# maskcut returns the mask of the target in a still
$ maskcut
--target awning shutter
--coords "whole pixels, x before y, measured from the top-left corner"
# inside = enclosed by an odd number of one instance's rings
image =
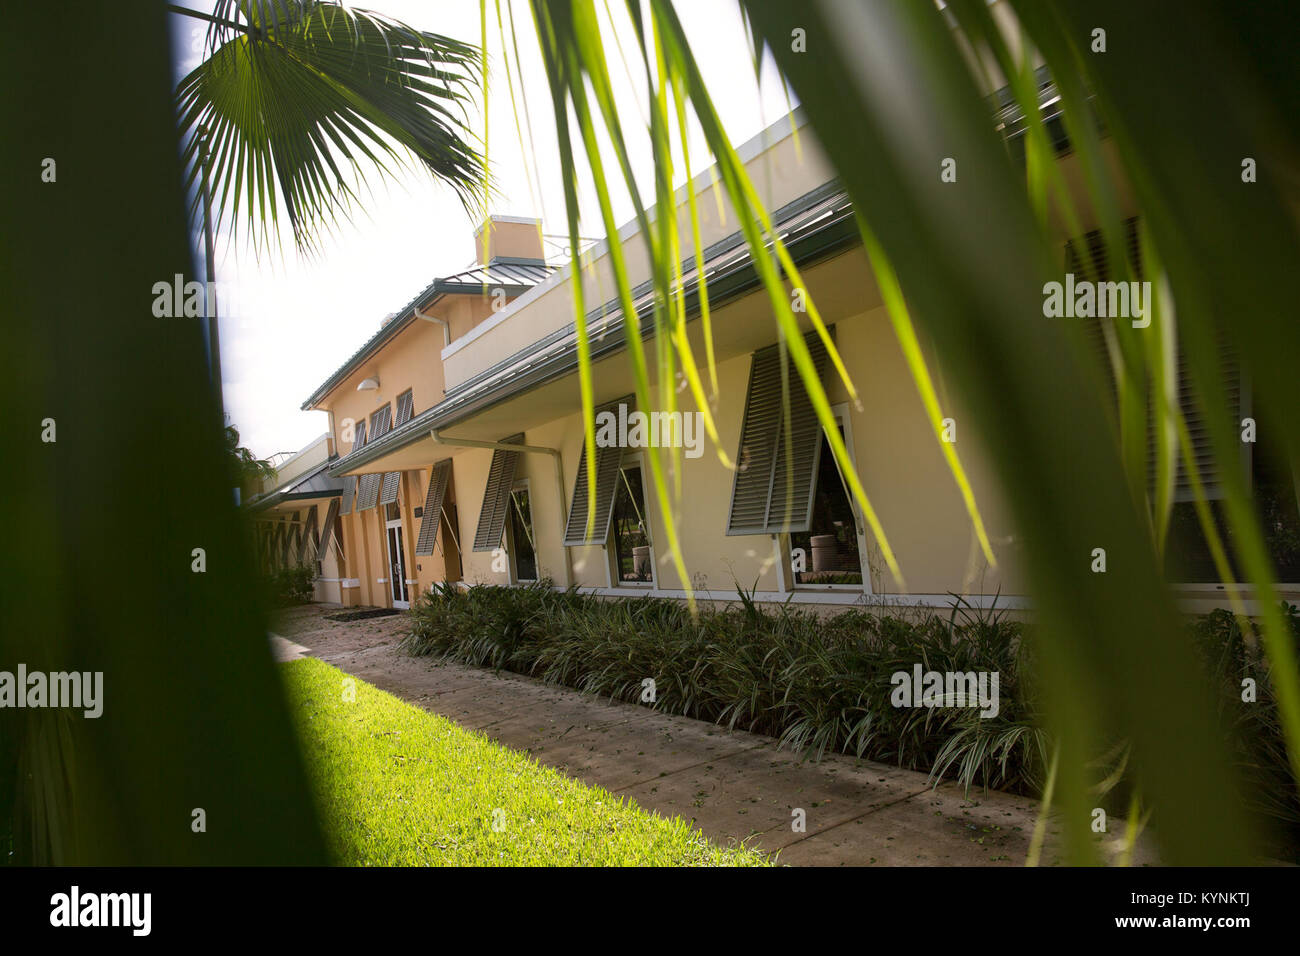
[[[360,475],[358,485],[357,512],[373,509],[378,503],[382,474],[375,473]],[[370,434],[367,439],[364,429],[364,422],[358,425],[358,442],[356,447],[360,447],[379,438],[388,431],[391,420],[391,407],[387,405],[372,414],[370,418]]]
[[[384,474],[379,500],[379,504],[386,504],[396,502],[400,481],[400,473],[395,471]],[[396,419],[394,427],[399,428],[411,419],[413,414],[413,391],[409,389],[398,396],[396,403]]]
[[[371,414],[370,420],[370,433],[369,441],[374,441],[382,437],[391,430],[392,414],[391,405],[386,405]]]
[[[358,487],[358,477],[354,475],[345,476],[340,514],[345,515],[352,513],[355,494]],[[349,453],[354,453],[365,444],[366,424],[364,420],[356,425],[353,443]]]
[[[335,529],[337,518],[340,513],[340,503],[337,499],[331,501],[328,507],[321,531],[320,541],[318,549],[318,560],[323,559],[325,555],[329,553],[329,549]]]
[[[383,474],[382,483],[379,499],[379,504],[389,504],[397,501],[399,485],[400,485],[400,472],[391,472]]]
[[[398,396],[395,427],[400,427],[409,421],[413,416],[413,391],[409,389]]]
[[[821,427],[794,363],[786,356],[789,404],[788,415],[783,403],[781,346],[772,345],[753,354],[726,534],[733,535],[808,531],[809,527],[821,446]],[[819,377],[823,374],[828,355],[815,330],[804,337]],[[787,459],[787,430],[792,457]]]
[[[1179,405],[1187,426],[1194,459],[1208,498],[1216,499],[1224,496],[1219,469],[1213,454],[1207,425],[1194,393],[1188,359],[1179,340],[1176,351]],[[1117,271],[1110,268],[1101,231],[1095,230],[1086,234],[1082,241],[1071,241],[1066,244],[1066,271],[1075,273],[1077,278],[1097,282],[1117,281]],[[1244,413],[1240,368],[1231,345],[1220,335],[1218,346],[1218,367],[1229,406],[1228,413],[1231,421],[1239,422]],[[1087,317],[1077,320],[1085,323],[1086,336],[1101,363],[1114,401],[1119,401],[1114,371],[1109,358],[1101,317]],[[1142,260],[1137,217],[1125,221],[1125,251],[1134,275],[1140,281],[1147,278]],[[1190,478],[1183,469],[1181,450],[1176,460],[1175,501],[1190,501],[1193,497]],[[1148,437],[1147,475],[1153,482],[1156,464],[1154,425],[1152,420]],[[1086,247],[1087,259],[1082,258]]]
[[[597,475],[596,486],[595,520],[591,537],[587,538],[588,500],[588,474],[586,464],[586,446],[585,439],[576,466],[576,477],[566,524],[564,546],[600,545],[604,543],[608,536],[614,498],[618,483],[619,471],[623,449],[616,444],[609,447],[597,447],[596,454]],[[610,412],[618,416],[620,404],[626,406],[628,415],[635,408],[634,396],[629,395],[597,408],[594,413]]]
[[[274,543],[275,556],[277,561],[277,567],[286,567],[290,538],[289,530],[287,522],[281,519],[276,528]]]
[[[382,475],[375,472],[375,474],[367,474],[359,476],[357,502],[356,508],[359,513],[376,507],[378,500]]]
[[[452,459],[448,458],[435,463],[432,467],[429,484],[423,509],[420,529],[418,535],[415,552],[416,556],[428,556],[434,553],[442,509],[442,505],[450,480],[452,465]]]
[[[313,550],[318,548],[319,541],[318,526],[318,508],[315,504],[309,508],[305,521],[302,525],[297,554],[297,563],[301,565],[306,562],[310,553],[311,561],[315,561],[315,554]]]
[[[495,450],[493,454],[473,546],[474,551],[491,551],[499,547],[501,542],[519,453]],[[500,440],[507,444],[522,444],[525,435],[521,433]]]

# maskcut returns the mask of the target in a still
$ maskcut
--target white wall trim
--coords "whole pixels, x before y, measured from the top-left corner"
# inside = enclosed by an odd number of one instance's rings
[[[855,589],[842,591],[812,591],[800,589],[794,592],[762,591],[754,592],[752,596],[756,603],[782,604],[786,603],[869,607],[890,606],[911,607],[915,606],[950,608],[955,601],[952,594],[891,594],[883,593],[867,594]],[[686,590],[643,587],[589,587],[581,586],[577,589],[585,594],[614,597],[626,597],[630,594],[675,599],[686,599]],[[1029,609],[1033,606],[1027,596],[983,594],[960,596],[970,606],[987,609],[995,606],[1007,609]],[[698,590],[694,592],[697,600],[725,602],[739,602],[739,596],[735,590],[724,591]]]

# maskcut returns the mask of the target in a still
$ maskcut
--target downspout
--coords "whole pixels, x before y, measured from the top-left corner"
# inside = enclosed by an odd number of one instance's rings
[[[546,447],[443,437],[436,428],[430,430],[430,437],[438,444],[456,447],[469,447],[500,451],[520,452],[549,455],[553,458],[556,485],[559,505],[560,535],[559,539],[563,555],[564,584],[566,588],[573,587],[573,577],[570,550],[563,545],[567,516],[567,510],[565,502],[565,486],[561,454],[558,449]]]
[[[435,323],[441,326],[443,330],[444,343],[444,347],[449,346],[451,342],[450,327],[447,321],[425,313],[416,307],[412,313],[417,317]]]

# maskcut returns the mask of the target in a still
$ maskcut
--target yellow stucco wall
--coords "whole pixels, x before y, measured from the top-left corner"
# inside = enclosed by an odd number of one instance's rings
[[[957,449],[972,483],[1001,567],[989,569],[974,542],[972,524],[921,403],[883,307],[855,315],[832,317],[845,366],[859,390],[863,411],[848,410],[857,471],[901,565],[908,594],[1019,594],[1024,589],[1015,571],[1015,542],[968,415],[945,399],[945,412],[957,421]],[[722,464],[708,439],[701,458],[682,458],[682,496],[673,505],[679,539],[695,587],[733,594],[737,585],[770,593],[780,587],[771,537],[725,535],[733,473]],[[530,481],[534,528],[542,572],[558,583],[563,581],[562,515],[549,456],[525,453],[516,476]],[[720,362],[717,425],[724,451],[733,461],[737,451],[751,360],[748,352]],[[476,526],[492,452],[462,448],[455,453],[454,478],[460,499],[461,532],[468,548]],[[581,456],[581,418],[576,406],[571,414],[525,432],[526,444],[562,450],[567,508]],[[668,552],[664,513],[655,499],[646,469],[646,493],[660,590],[676,590],[684,587]],[[609,583],[605,554],[599,547],[570,548],[574,579],[581,586],[605,588]],[[492,571],[490,553],[467,554],[465,579],[472,582],[507,584],[507,574]],[[869,558],[874,593],[901,593],[877,554]],[[847,391],[829,368],[825,380],[833,403],[847,402]],[[688,391],[676,396],[683,411],[695,410]]]
[[[373,356],[361,363],[317,406],[330,413],[331,429],[341,456],[351,453],[357,425],[364,420],[369,431],[370,415],[387,403],[396,415],[396,398],[411,388],[415,415],[436,404],[444,397],[443,365],[439,354],[444,346],[444,331],[438,324],[417,320],[403,329]],[[383,505],[365,512],[340,516],[347,556],[336,577],[357,580],[356,586],[341,586],[341,601],[348,606],[392,606],[392,595],[387,580],[390,576]],[[414,508],[423,506],[431,468],[402,473],[399,496],[407,579],[417,582],[408,586],[410,600],[447,577],[443,535],[440,531],[436,550],[433,556],[416,556],[414,550],[422,519],[414,517]],[[452,337],[462,336],[493,313],[491,296],[459,295],[442,298],[428,312],[450,323]],[[359,383],[372,376],[380,381],[378,390],[356,391]]]

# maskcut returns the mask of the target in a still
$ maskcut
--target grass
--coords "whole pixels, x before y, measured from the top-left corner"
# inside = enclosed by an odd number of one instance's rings
[[[413,607],[403,649],[411,654],[512,671],[601,696],[641,704],[646,677],[655,680],[655,709],[778,738],[780,745],[815,759],[835,751],[957,781],[965,789],[987,787],[1041,795],[1056,742],[1047,729],[1036,663],[1036,627],[1012,619],[1000,610],[972,608],[956,602],[947,613],[918,609],[851,608],[829,617],[790,605],[763,608],[744,590],[730,606],[701,608],[694,617],[683,602],[647,597],[612,600],[553,589],[545,583],[521,588],[444,586],[426,593]],[[1264,833],[1272,855],[1300,861],[1300,790],[1289,768],[1277,701],[1275,671],[1261,651],[1257,624],[1247,633],[1227,610],[1184,621],[1184,641],[1240,783],[1239,805]],[[893,674],[910,674],[915,664],[944,673],[992,671],[1000,675],[998,714],[988,719],[969,707],[913,708],[892,705]],[[1129,739],[1115,730],[1089,756],[1092,805],[1123,814],[1140,786]],[[1285,614],[1293,639],[1300,647],[1300,611],[1288,605]],[[1257,698],[1243,702],[1243,681],[1250,678]]]
[[[664,819],[602,789],[584,785],[439,716],[424,711],[318,660],[305,659],[285,664],[287,691],[320,814],[336,862],[349,866],[768,866],[766,858],[756,851],[716,846],[680,818]],[[355,700],[344,699],[347,680],[355,680]]]

